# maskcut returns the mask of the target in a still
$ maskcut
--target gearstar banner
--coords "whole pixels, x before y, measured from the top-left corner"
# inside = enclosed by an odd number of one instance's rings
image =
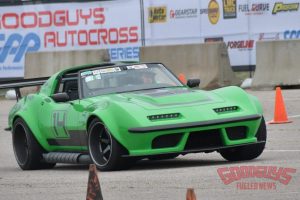
[[[45,4],[22,6],[4,7],[0,7],[0,77],[20,77],[24,76],[24,60],[26,52],[51,51],[79,50],[88,49],[109,49],[112,60],[139,60],[139,48],[141,45],[141,32],[140,5],[138,0],[123,0],[125,1],[101,2],[77,3],[59,4]]]
[[[148,1],[144,1],[144,11],[145,33],[145,42],[146,46],[168,44],[178,44],[197,43],[201,43],[200,32],[201,32],[200,27],[201,27],[199,10],[200,2],[199,0],[189,0],[188,2],[184,0],[177,0],[173,1],[169,0],[150,0]]]

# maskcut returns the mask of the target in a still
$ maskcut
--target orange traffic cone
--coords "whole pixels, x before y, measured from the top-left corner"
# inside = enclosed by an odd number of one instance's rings
[[[187,82],[185,75],[182,73],[181,72],[178,76],[179,80],[184,84],[188,83]]]
[[[287,115],[283,98],[280,87],[276,87],[275,107],[274,110],[274,119],[268,123],[270,124],[274,124],[289,123],[293,121],[288,120],[288,119]]]
[[[95,164],[91,164],[89,167],[89,173],[88,184],[86,200],[103,200],[103,198],[100,186],[99,180],[97,174],[97,170]]]
[[[187,188],[186,200],[196,200],[196,196],[194,190],[195,189],[190,188],[188,190]]]

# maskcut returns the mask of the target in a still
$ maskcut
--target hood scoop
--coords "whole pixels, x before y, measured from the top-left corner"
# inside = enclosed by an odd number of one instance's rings
[[[192,93],[195,91],[191,90],[184,88],[185,89],[182,88],[178,89],[156,89],[145,91],[134,92],[134,94],[139,94],[146,95],[152,97],[162,97],[166,96],[182,94]]]
[[[201,103],[205,103],[212,102],[213,98],[204,91],[197,90],[193,90],[188,88],[182,88],[184,87],[177,88],[172,87],[168,88],[163,88],[147,90],[139,91],[132,92],[121,95],[125,97],[130,101],[138,105],[153,109],[155,107],[158,108],[158,107],[167,106],[187,106]]]

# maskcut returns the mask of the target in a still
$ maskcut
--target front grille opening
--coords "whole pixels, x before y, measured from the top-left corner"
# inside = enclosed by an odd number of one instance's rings
[[[247,134],[247,127],[245,126],[236,126],[238,127],[234,127],[226,128],[227,135],[230,140],[234,140],[245,139]]]
[[[187,143],[186,142],[185,150],[189,150],[202,149],[217,147],[223,146],[222,140],[221,138],[221,134],[219,129],[212,129],[214,130],[210,130],[200,131],[190,132]]]
[[[159,136],[155,138],[152,142],[152,147],[153,149],[162,148],[174,147],[177,146],[181,139],[182,139],[183,133],[177,133],[175,134],[171,134]]]

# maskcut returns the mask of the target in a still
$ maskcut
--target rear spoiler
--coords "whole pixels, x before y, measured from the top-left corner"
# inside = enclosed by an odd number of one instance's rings
[[[49,78],[50,77],[40,77],[40,78],[22,79],[18,80],[14,80],[0,81],[0,89],[14,89],[16,93],[16,97],[17,101],[21,98],[20,88],[35,86],[43,85]]]

